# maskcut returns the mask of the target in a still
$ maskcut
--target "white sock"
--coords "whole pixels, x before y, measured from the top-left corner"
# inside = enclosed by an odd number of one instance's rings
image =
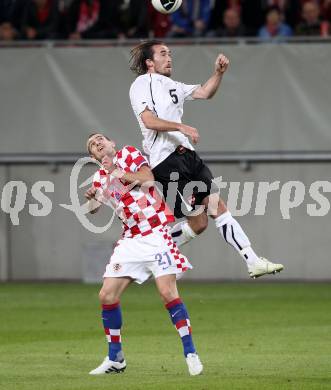
[[[216,227],[227,243],[229,243],[241,256],[247,265],[253,265],[258,259],[258,257],[251,247],[251,243],[238,222],[234,219],[229,211],[228,211],[219,216],[215,220]]]
[[[182,221],[175,225],[170,229],[170,233],[174,242],[175,242],[178,247],[183,245],[185,244],[198,235],[192,230],[187,221]]]

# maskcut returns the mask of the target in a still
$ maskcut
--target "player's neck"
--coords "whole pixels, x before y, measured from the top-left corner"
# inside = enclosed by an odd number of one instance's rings
[[[146,74],[149,75],[155,75],[164,77],[171,78],[171,75],[167,75],[159,73],[160,72],[152,71],[147,71]]]

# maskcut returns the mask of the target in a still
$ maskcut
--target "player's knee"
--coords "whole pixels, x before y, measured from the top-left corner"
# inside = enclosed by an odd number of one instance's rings
[[[118,296],[111,291],[108,291],[104,289],[101,289],[99,293],[99,299],[101,304],[108,304],[108,305],[116,303],[118,300]]]
[[[200,234],[207,228],[208,224],[208,217],[206,213],[204,212],[203,212],[199,215],[194,217],[190,217],[189,220],[189,224],[190,228],[194,231],[195,234]]]
[[[172,301],[177,298],[178,298],[178,294],[171,289],[167,287],[160,289],[159,291],[162,301],[166,304]]]
[[[200,234],[207,229],[208,225],[208,220],[207,216],[205,216],[207,217],[202,220],[200,225],[199,228],[198,234]]]
[[[195,225],[195,229],[194,230],[196,234],[200,234],[204,231],[205,231],[208,226],[208,218],[206,214],[204,212],[199,219],[198,223]]]
[[[217,216],[218,216],[228,211],[227,207],[225,203],[222,199],[219,199],[217,212]]]

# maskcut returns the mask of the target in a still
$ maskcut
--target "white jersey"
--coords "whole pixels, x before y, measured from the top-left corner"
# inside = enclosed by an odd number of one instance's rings
[[[186,100],[193,100],[191,95],[195,89],[201,85],[188,85],[180,82],[174,81],[170,78],[156,73],[149,73],[138,77],[132,84],[130,90],[130,98],[132,107],[140,126],[143,137],[143,150],[149,157],[151,167],[153,168],[163,161],[175,150],[177,146],[182,145],[189,149],[194,150],[187,136],[178,131],[164,132],[158,132],[152,129],[146,128],[140,117],[141,113],[147,108],[160,118],[166,120],[181,123],[181,119],[183,114],[183,105]]]

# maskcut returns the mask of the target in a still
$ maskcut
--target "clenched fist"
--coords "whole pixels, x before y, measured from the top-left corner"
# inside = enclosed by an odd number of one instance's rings
[[[223,74],[227,69],[229,65],[229,59],[223,54],[219,54],[215,62],[215,72]]]

